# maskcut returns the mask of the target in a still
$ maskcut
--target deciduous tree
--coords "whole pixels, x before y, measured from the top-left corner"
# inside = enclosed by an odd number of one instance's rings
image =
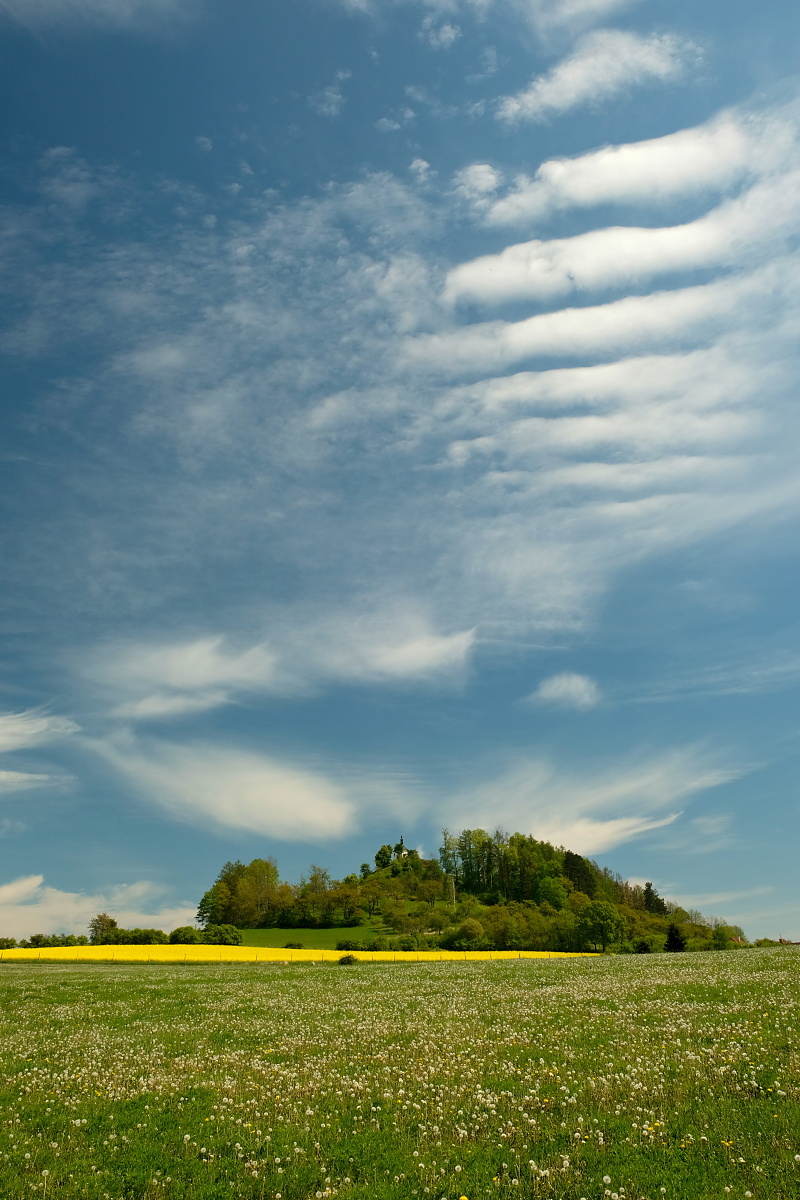
[[[624,929],[624,920],[615,907],[607,901],[590,901],[581,911],[577,919],[577,931],[583,940],[593,944],[596,949],[599,944],[604,954],[608,945],[620,940]]]

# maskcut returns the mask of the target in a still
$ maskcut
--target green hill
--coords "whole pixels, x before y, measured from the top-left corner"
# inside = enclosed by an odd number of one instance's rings
[[[281,947],[292,941],[309,948],[444,948],[462,949],[614,950],[643,953],[664,951],[725,949],[747,944],[742,931],[685,910],[661,898],[651,884],[634,885],[579,854],[520,833],[491,835],[480,829],[453,835],[444,830],[438,859],[424,859],[402,842],[380,846],[371,863],[337,881],[315,863],[297,885],[281,880],[274,858],[226,863],[200,903],[197,918],[203,926],[235,925],[242,931],[244,944]]]

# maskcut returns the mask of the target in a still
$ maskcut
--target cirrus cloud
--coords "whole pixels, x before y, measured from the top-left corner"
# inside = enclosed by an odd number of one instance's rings
[[[458,828],[511,828],[590,856],[673,824],[681,814],[675,806],[693,796],[746,774],[748,767],[723,763],[701,746],[687,746],[646,758],[575,772],[538,758],[518,762],[504,772],[450,798],[447,808],[448,824]]]
[[[70,719],[49,715],[41,709],[32,709],[21,712],[0,713],[0,753],[39,745],[74,734],[79,730],[79,726]]]
[[[597,685],[590,677],[570,672],[564,672],[543,680],[535,691],[527,699],[536,704],[585,710],[595,707],[601,702],[601,692]]]
[[[181,744],[154,739],[137,740],[127,735],[92,744],[95,750],[130,781],[131,785],[152,803],[162,806],[178,819],[195,823],[257,833],[288,841],[336,839],[352,830],[356,811],[344,788],[317,772],[285,764],[258,752],[197,743]]]
[[[5,17],[33,30],[39,30],[50,26],[73,31],[93,26],[123,29],[152,31],[171,22],[181,22],[197,19],[206,0],[0,0],[0,17]]]

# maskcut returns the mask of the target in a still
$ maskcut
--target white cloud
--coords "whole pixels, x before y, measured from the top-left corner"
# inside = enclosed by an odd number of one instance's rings
[[[279,650],[263,642],[239,651],[228,648],[221,634],[185,643],[144,643],[101,647],[88,656],[82,674],[112,699],[112,715],[133,720],[180,716],[217,707],[249,694],[299,695],[329,682],[458,684],[463,678],[475,638],[474,630],[443,634],[435,632],[420,614],[392,606],[382,613],[353,616],[309,612],[274,615],[274,642]]]
[[[152,739],[140,741],[121,736],[118,740],[94,744],[94,748],[129,780],[145,799],[168,810],[174,817],[194,823],[241,830],[286,840],[324,840],[343,836],[354,828],[355,808],[345,789],[317,772],[288,765],[259,753],[206,744],[178,744]]]
[[[95,25],[113,28],[153,30],[169,22],[194,20],[202,12],[203,0],[0,0],[0,18],[4,16],[34,30],[50,26],[73,29]]]
[[[0,821],[0,838],[15,835],[24,832],[27,827],[21,822],[15,819],[7,818],[2,818]]]
[[[326,87],[308,97],[308,105],[320,115],[331,118],[339,117],[346,102],[340,85],[352,77],[352,72],[348,70],[341,70],[336,73],[334,81]]]
[[[564,672],[543,680],[535,691],[528,698],[531,702],[558,707],[585,710],[595,707],[601,702],[601,693],[596,683],[589,677],[570,672]]]
[[[525,242],[458,266],[448,274],[444,297],[449,303],[465,300],[493,304],[529,298],[549,301],[577,292],[612,287],[636,287],[658,275],[740,265],[763,257],[766,248],[788,240],[797,228],[796,198],[800,181],[800,171],[789,171],[775,179],[757,183],[741,195],[688,224],[663,228],[613,227],[558,240]]]
[[[713,816],[707,815],[694,818],[691,823],[693,827],[697,830],[699,834],[705,837],[712,837],[717,838],[727,830],[730,823],[730,814],[718,814]]]
[[[500,172],[488,164],[472,164],[454,174],[453,180],[454,192],[466,201],[477,211],[491,207],[492,200],[502,181],[502,176]]]
[[[744,114],[726,110],[700,126],[646,141],[605,147],[573,159],[552,159],[541,165],[533,179],[521,176],[511,192],[497,200],[485,218],[492,225],[514,224],[538,219],[560,209],[615,203],[661,204],[682,196],[724,190],[750,174],[779,169],[795,147],[795,124],[789,111]]]
[[[292,636],[302,644],[301,651],[308,671],[332,680],[360,682],[460,682],[463,677],[475,639],[475,629],[446,634],[435,633],[425,619],[412,611],[390,610],[354,621],[348,617],[323,620],[316,629],[309,623],[298,628]]]
[[[498,106],[497,117],[510,123],[526,120],[540,121],[583,105],[606,100],[634,86],[653,81],[666,82],[680,77],[691,60],[697,57],[697,48],[673,35],[663,34],[642,38],[635,34],[616,30],[601,30],[586,36],[571,56],[557,65],[546,75],[537,77],[528,88],[514,96],[505,97]]]
[[[493,10],[519,17],[530,24],[542,38],[549,38],[555,35],[574,34],[642,1],[640,0],[333,0],[347,11],[368,14],[377,14],[383,9],[407,3],[422,3],[438,18],[452,16],[460,12],[473,15],[480,19],[487,17]]]
[[[622,763],[617,768],[594,769],[581,776],[539,760],[522,761],[503,774],[451,798],[447,805],[446,822],[457,828],[502,827],[518,830],[584,854],[596,854],[673,823],[680,814],[674,807],[690,797],[742,776],[744,768],[722,765],[700,747],[687,747],[645,761]]]
[[[79,726],[72,721],[65,718],[47,715],[42,709],[32,709],[17,713],[0,713],[0,753],[39,745],[71,735],[79,730]]]
[[[641,2],[641,0],[511,0],[512,4],[530,19],[540,34],[545,35],[558,31],[572,32],[604,20],[615,13]],[[501,4],[508,0],[500,0]]]
[[[686,909],[697,909],[707,914],[710,908],[720,905],[734,903],[757,896],[767,895],[775,891],[774,886],[760,886],[739,891],[730,890],[706,893],[680,894],[669,893],[669,899]]]
[[[91,894],[68,892],[44,885],[44,875],[31,875],[0,885],[0,929],[5,936],[23,939],[35,933],[51,934],[59,932],[88,935],[88,924],[97,913],[107,911],[124,928],[160,928],[168,932],[179,926],[194,923],[196,905],[165,906],[159,903],[165,889],[148,881],[141,881],[127,885],[120,885],[102,893]]]
[[[47,774],[35,774],[4,770],[0,770],[0,794],[24,790],[35,787],[39,787],[60,781]]]
[[[112,710],[112,715],[133,720],[149,720],[168,717],[177,717],[201,712],[220,707],[230,702],[232,694],[227,690],[206,689],[195,692],[178,692],[156,691],[138,699],[125,700]]]
[[[147,464],[152,488],[134,487],[123,462],[114,475],[114,511],[125,510],[127,556],[120,560],[118,529],[101,515],[91,528],[68,511],[63,518],[71,555],[40,532],[65,589],[85,603],[87,570],[101,611],[133,624],[146,662],[157,647],[155,611],[181,596],[183,627],[238,636],[215,644],[223,665],[200,680],[134,676],[128,658],[118,679],[107,673],[101,700],[131,716],[233,701],[250,693],[297,694],[344,682],[457,684],[464,676],[472,637],[524,638],[585,625],[621,569],[737,526],[767,530],[776,513],[788,520],[798,507],[796,381],[797,262],[778,241],[759,243],[765,266],[753,271],[751,248],[734,248],[727,275],[707,265],[708,285],[565,307],[524,320],[467,323],[439,302],[451,231],[466,199],[447,182],[438,193],[377,174],[293,203],[260,202],[219,241],[182,227],[174,249],[121,246],[114,280],[91,264],[57,273],[44,260],[19,279],[22,317],[3,341],[9,352],[26,353],[37,338],[24,322],[34,296],[37,327],[55,347],[86,335],[113,346],[113,365],[80,382],[88,397],[117,394],[132,452]],[[685,194],[696,192],[705,143],[716,166],[704,181],[735,188],[752,172],[739,150],[755,144],[753,130],[789,127],[788,107],[750,119],[742,112],[689,139]],[[598,179],[612,196],[613,147],[608,160],[575,160],[546,203],[587,202]],[[672,168],[680,175],[681,143],[643,143],[657,193]],[[593,258],[578,238],[541,244],[558,257],[556,275],[578,265],[587,287]],[[796,164],[773,162],[771,147],[752,168],[770,188]],[[204,568],[203,605],[195,602],[186,576],[187,546]],[[488,164],[462,177],[480,202],[496,181]],[[244,682],[230,663],[261,646],[263,670]],[[647,195],[637,150],[619,186]],[[298,587],[293,605],[275,599],[287,577]],[[176,456],[174,475],[160,470],[164,445]],[[93,498],[97,513],[109,512],[108,494],[99,486]],[[556,371],[520,369],[555,358],[563,360]],[[35,257],[44,241],[25,235],[24,252]],[[187,308],[186,296],[206,295],[202,310]],[[601,283],[612,278],[607,244]]]
[[[122,698],[114,707],[114,714],[121,717],[144,718],[180,715],[216,707],[227,702],[234,693],[274,690],[278,680],[276,656],[262,643],[238,652],[227,648],[221,634],[184,643],[140,644],[106,647],[92,653],[84,667],[84,675],[110,694]]]
[[[424,19],[418,36],[433,49],[448,49],[461,35],[461,30],[457,25],[447,22],[437,26],[433,17],[429,16]]]
[[[408,360],[440,367],[450,375],[505,369],[525,358],[624,354],[634,352],[646,345],[663,348],[681,338],[691,343],[705,341],[716,334],[758,296],[766,297],[779,286],[774,272],[769,269],[727,281],[638,296],[630,296],[604,305],[565,309],[512,322],[486,322],[469,326],[452,333],[421,335],[408,342]]]

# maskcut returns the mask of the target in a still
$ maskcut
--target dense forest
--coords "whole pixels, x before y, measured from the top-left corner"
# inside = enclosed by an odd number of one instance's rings
[[[353,933],[339,941],[340,949],[413,949],[438,947],[456,949],[614,950],[643,953],[670,950],[719,950],[748,944],[741,928],[681,908],[661,898],[649,882],[642,886],[630,883],[579,854],[520,833],[489,833],[477,828],[455,836],[444,830],[438,859],[425,859],[402,843],[381,846],[371,863],[363,863],[358,872],[337,881],[323,868],[314,864],[298,885],[282,881],[273,857],[226,863],[198,906],[198,922],[204,927],[289,928],[349,927]]]

